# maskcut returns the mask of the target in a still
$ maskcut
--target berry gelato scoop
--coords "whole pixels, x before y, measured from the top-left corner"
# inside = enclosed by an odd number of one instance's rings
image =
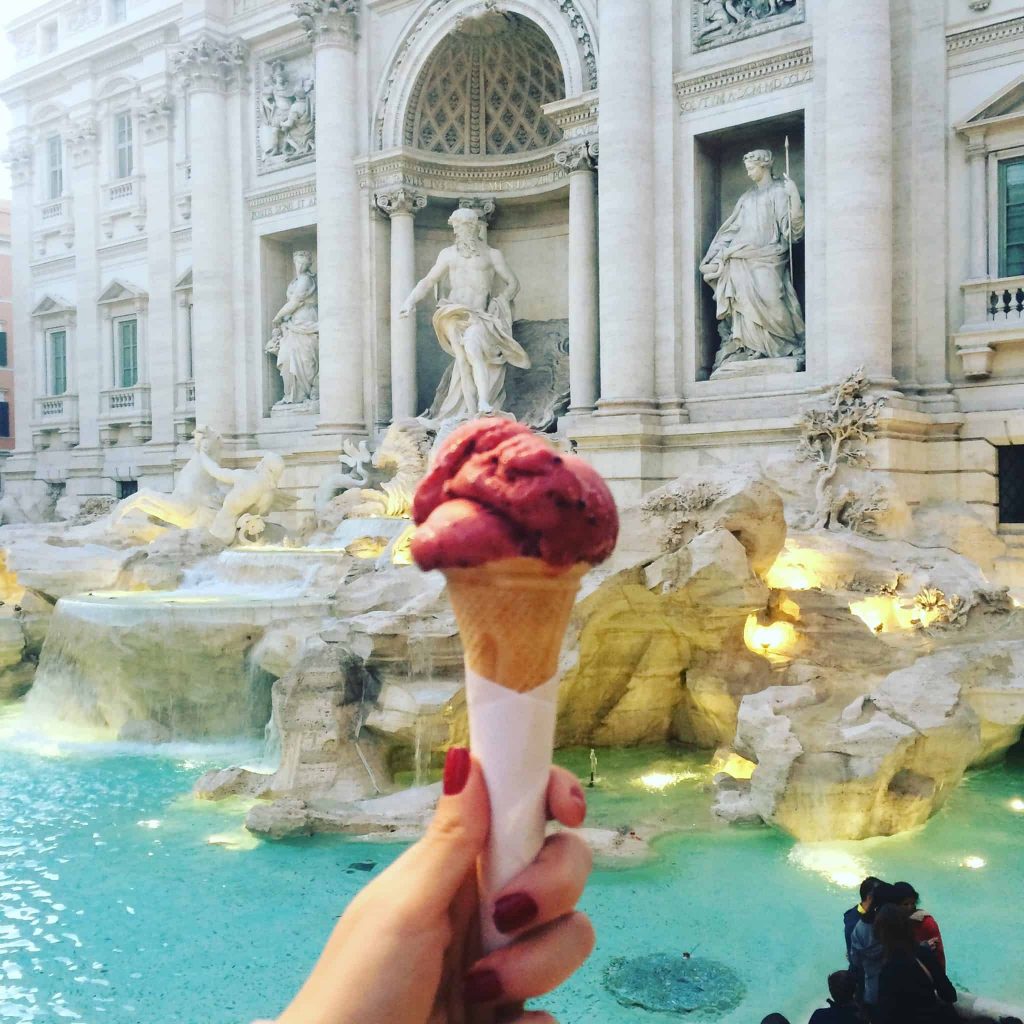
[[[604,481],[591,466],[578,457],[560,452],[525,426],[505,419],[480,419],[464,425],[450,434],[438,451],[431,469],[416,491],[412,514],[419,527],[412,540],[411,553],[422,570],[468,568],[503,559],[522,557],[539,559],[551,568],[564,569],[579,563],[596,564],[608,558],[617,540],[618,518],[615,503]]]

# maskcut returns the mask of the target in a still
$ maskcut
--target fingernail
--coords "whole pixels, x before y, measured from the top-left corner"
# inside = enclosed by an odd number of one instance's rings
[[[526,893],[519,892],[506,895],[499,898],[495,903],[493,918],[495,926],[499,932],[508,933],[523,927],[535,918],[538,913],[538,907],[534,899]]]
[[[464,984],[464,999],[470,1003],[481,1003],[492,1002],[498,999],[502,993],[502,986],[498,973],[489,968],[471,972],[466,976]]]
[[[448,750],[446,757],[443,776],[443,795],[451,796],[459,794],[464,788],[468,779],[471,764],[469,750],[462,747],[453,747]]]
[[[570,794],[573,799],[583,804],[587,802],[582,788],[577,784],[575,784],[571,787]]]

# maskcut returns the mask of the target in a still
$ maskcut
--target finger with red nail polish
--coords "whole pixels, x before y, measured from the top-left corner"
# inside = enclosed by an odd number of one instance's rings
[[[567,770],[557,766],[552,768],[547,791],[547,806],[549,820],[553,819],[570,828],[580,827],[586,815],[586,799],[582,788],[576,776]]]

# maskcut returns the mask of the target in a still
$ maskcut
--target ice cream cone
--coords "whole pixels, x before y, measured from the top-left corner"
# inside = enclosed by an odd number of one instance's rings
[[[562,642],[582,577],[591,566],[582,562],[559,571],[538,558],[518,557],[495,561],[474,567],[445,569],[449,594],[459,627],[467,668],[503,687],[519,692],[527,692],[551,679],[556,673]]]

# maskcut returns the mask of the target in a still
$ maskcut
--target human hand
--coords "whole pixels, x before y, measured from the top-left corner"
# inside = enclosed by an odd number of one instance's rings
[[[411,315],[412,309],[411,305],[407,303],[401,307],[398,313],[399,318],[407,318]]]
[[[476,861],[483,850],[489,830],[489,805],[481,768],[462,747],[448,751],[443,795],[425,836],[356,896],[337,924],[312,974],[276,1024],[482,1024],[496,1019],[533,1024],[554,1024],[553,1018],[542,1012],[521,1013],[521,1002],[544,994],[563,982],[583,963],[594,945],[594,932],[586,916],[574,910],[591,867],[591,851],[579,837],[566,831],[549,837],[535,861],[495,896],[489,911],[499,931],[515,937],[512,945],[480,958]],[[551,770],[547,793],[548,815],[571,828],[581,825],[586,811],[582,787],[573,774],[556,767]]]

